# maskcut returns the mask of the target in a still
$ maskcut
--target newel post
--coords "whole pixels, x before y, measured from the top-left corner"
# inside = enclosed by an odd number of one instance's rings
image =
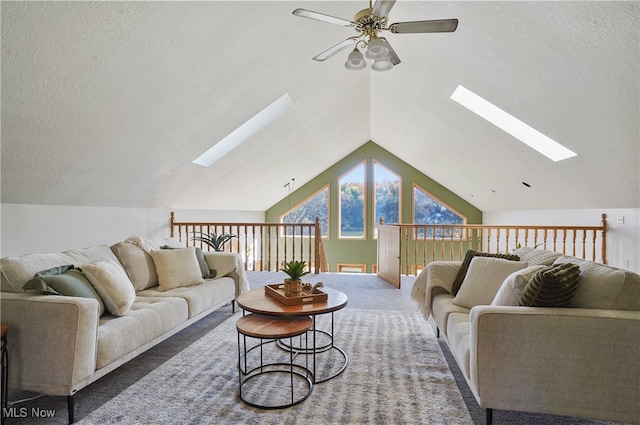
[[[607,226],[607,222],[606,218],[607,216],[604,212],[601,216],[602,229],[601,233],[602,237],[602,263],[606,265],[607,264],[606,247],[606,238]]]
[[[319,274],[321,269],[321,263],[322,259],[321,252],[321,237],[322,237],[320,225],[320,220],[319,216],[316,216],[314,226],[314,256],[315,270],[315,274]]]

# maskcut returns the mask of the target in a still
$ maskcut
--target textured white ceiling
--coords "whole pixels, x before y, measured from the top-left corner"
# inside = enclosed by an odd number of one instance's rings
[[[350,19],[355,12],[368,6],[368,1],[146,2],[2,2],[2,203],[250,210],[265,210],[283,197],[282,185],[295,177],[298,187],[370,139],[485,211],[539,209],[640,207],[640,15],[638,2],[463,2],[398,0],[390,15],[390,22],[458,17],[458,30],[451,34],[387,34],[387,38],[403,62],[388,73],[345,71],[346,51],[322,63],[311,61],[312,56],[354,34],[353,30],[291,15],[296,6]],[[578,153],[575,158],[555,163],[526,147],[448,98],[460,83]],[[280,118],[208,169],[192,164],[192,160],[286,92],[296,105]]]

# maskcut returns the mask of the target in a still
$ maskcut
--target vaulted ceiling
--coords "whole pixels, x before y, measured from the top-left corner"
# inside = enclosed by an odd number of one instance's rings
[[[349,49],[322,63],[310,58],[355,33],[353,29],[292,16],[297,6],[350,20],[368,1],[299,1],[99,2],[2,2],[2,122],[2,203],[203,209],[266,210],[283,196],[282,186],[294,177],[300,186],[370,139],[484,211],[591,208],[640,208],[640,27],[639,2],[467,2],[398,0],[391,12],[389,22],[459,18],[457,32],[441,34],[385,34],[402,62],[389,72],[349,71],[342,67]],[[576,157],[553,163],[450,99],[457,86],[461,84],[576,152]],[[208,169],[192,163],[195,158],[286,92],[295,106]]]

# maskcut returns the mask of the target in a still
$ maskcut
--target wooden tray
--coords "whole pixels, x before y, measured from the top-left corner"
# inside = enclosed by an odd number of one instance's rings
[[[284,295],[284,283],[280,284],[271,284],[265,285],[265,293],[286,305],[293,305],[313,303],[326,301],[328,297],[328,294],[316,288],[312,294],[296,297],[288,297]]]

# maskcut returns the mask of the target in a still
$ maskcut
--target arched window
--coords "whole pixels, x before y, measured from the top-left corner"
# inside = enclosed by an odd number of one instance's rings
[[[280,218],[280,223],[314,223],[316,218],[319,217],[322,237],[328,237],[329,233],[329,185],[327,185],[285,213]]]
[[[401,184],[401,177],[374,159],[374,178],[375,196],[374,200],[375,206],[375,220],[374,224],[375,234],[377,238],[377,231],[380,218],[383,218],[384,222],[388,224],[396,223],[400,223],[400,214],[401,196],[400,192]]]
[[[341,176],[339,180],[339,238],[350,238],[365,239],[365,162],[362,162],[347,173]]]
[[[443,203],[437,200],[420,187],[414,184],[413,187],[413,212],[415,224],[464,224],[467,219]],[[442,235],[440,229],[435,236],[451,236],[451,229],[445,229],[445,234]],[[420,228],[416,237],[424,237]],[[426,237],[434,237],[430,230]]]

